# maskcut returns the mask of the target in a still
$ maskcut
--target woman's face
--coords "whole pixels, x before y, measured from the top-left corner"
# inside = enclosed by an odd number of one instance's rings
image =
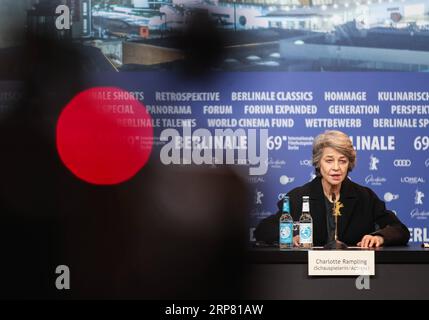
[[[330,147],[324,148],[320,162],[320,172],[324,180],[333,186],[340,185],[347,175],[348,171],[349,161],[347,157],[341,153]]]

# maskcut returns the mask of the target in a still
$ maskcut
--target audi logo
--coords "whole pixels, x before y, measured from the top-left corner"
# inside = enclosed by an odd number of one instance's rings
[[[411,165],[411,160],[407,159],[395,159],[393,162],[394,166],[397,167],[410,167]]]

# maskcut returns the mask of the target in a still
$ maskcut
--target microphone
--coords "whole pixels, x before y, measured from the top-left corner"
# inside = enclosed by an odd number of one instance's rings
[[[347,249],[347,245],[339,240],[338,239],[338,217],[341,216],[340,211],[340,209],[345,206],[340,202],[337,203],[336,198],[335,192],[332,192],[332,200],[333,204],[332,213],[334,215],[335,227],[334,239],[328,242],[324,247],[324,249],[333,249],[338,250],[343,249]]]
[[[332,192],[332,195],[333,209],[332,209],[335,220],[335,226],[334,241],[337,241],[337,231],[338,221],[338,217],[335,210],[336,210],[336,199],[335,192]]]

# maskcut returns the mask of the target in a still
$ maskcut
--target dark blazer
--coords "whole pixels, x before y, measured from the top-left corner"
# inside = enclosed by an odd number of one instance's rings
[[[341,210],[341,215],[338,219],[338,239],[353,247],[367,234],[380,235],[384,237],[384,245],[406,245],[410,236],[409,231],[405,225],[401,223],[394,213],[386,209],[385,205],[371,189],[359,185],[346,178],[342,184],[340,192],[340,201],[345,205]],[[313,221],[313,244],[318,247],[327,243],[327,218],[326,213],[325,198],[320,177],[317,177],[310,182],[289,192],[291,214],[294,221],[298,221],[301,214],[302,206],[302,196],[310,196],[310,211]],[[271,242],[278,241],[279,235],[279,220],[281,213],[282,199],[278,203],[279,212],[261,221],[257,227],[254,234],[257,241],[262,241]]]

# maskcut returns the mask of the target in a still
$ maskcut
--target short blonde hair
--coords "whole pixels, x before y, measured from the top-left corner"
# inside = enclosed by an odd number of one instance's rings
[[[312,163],[316,170],[316,174],[320,176],[320,162],[323,152],[324,148],[328,147],[332,148],[347,157],[349,161],[348,172],[352,171],[355,166],[356,162],[356,152],[348,135],[340,131],[334,130],[328,130],[323,133],[317,136],[313,142],[312,159]]]

